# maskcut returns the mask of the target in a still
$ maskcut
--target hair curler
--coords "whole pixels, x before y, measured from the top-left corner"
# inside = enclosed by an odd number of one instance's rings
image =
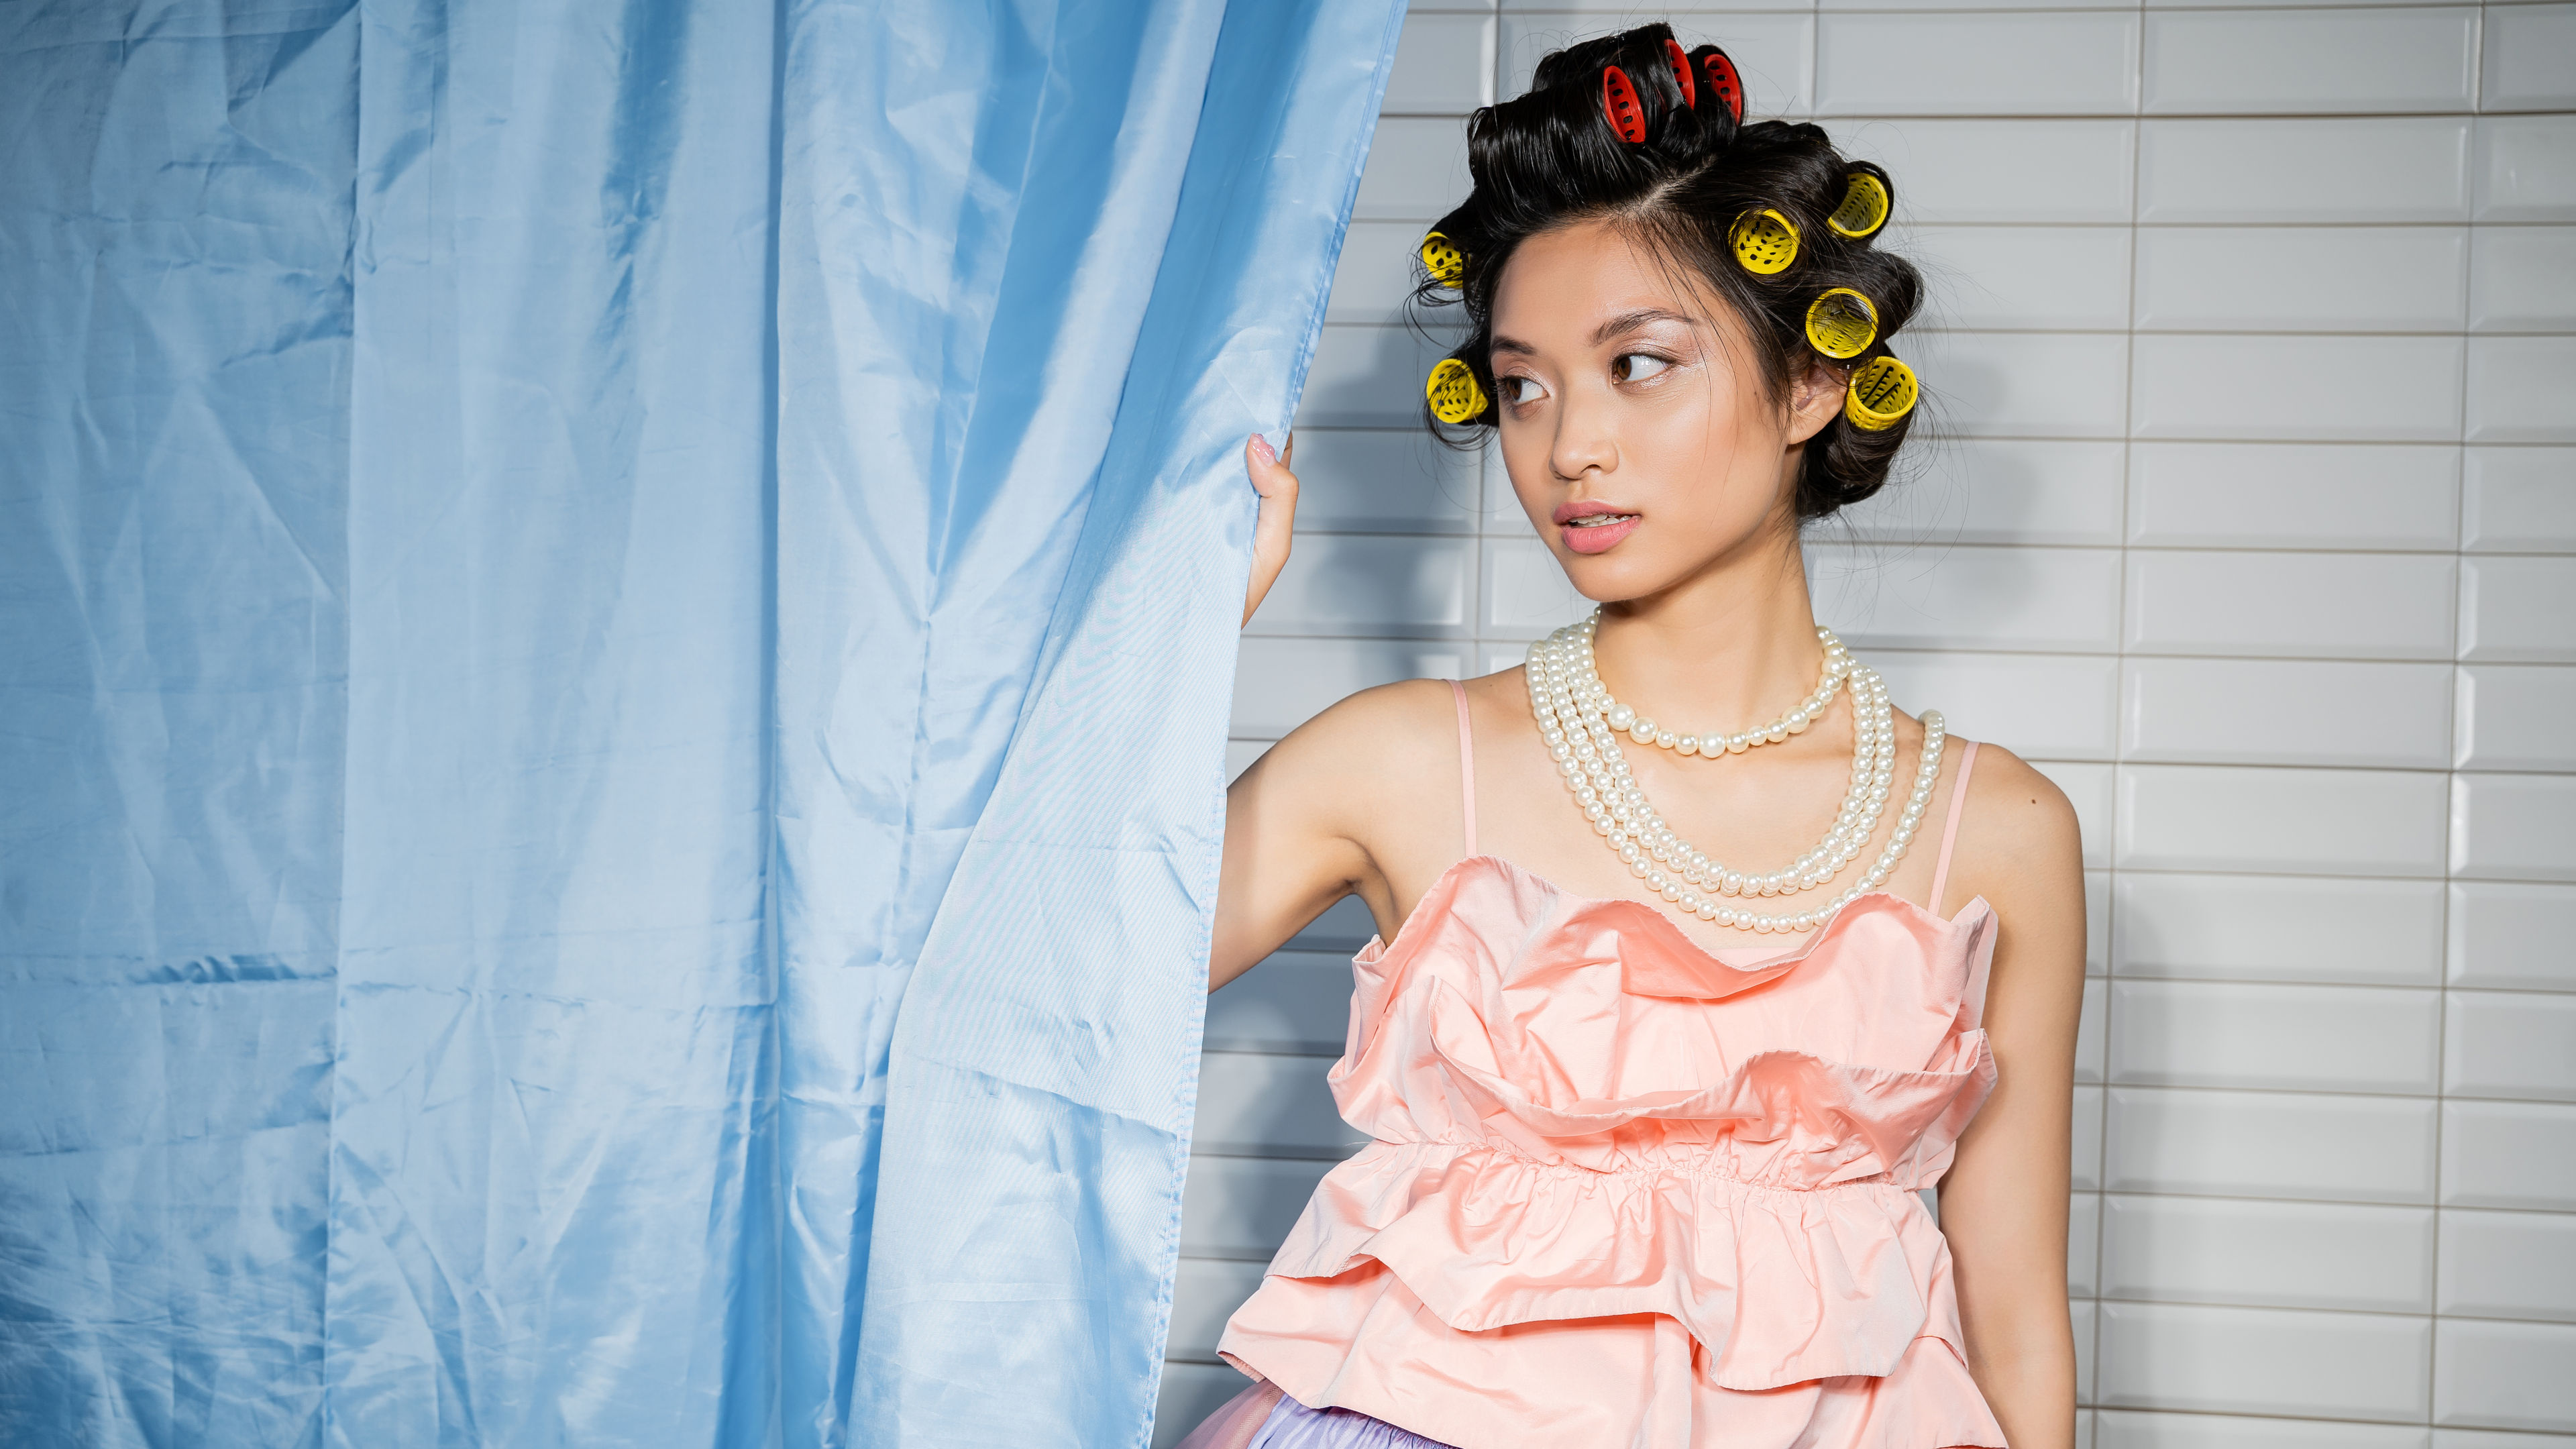
[[[1813,350],[1827,357],[1840,360],[1855,358],[1867,350],[1877,335],[1877,314],[1873,303],[1863,294],[1853,289],[1837,287],[1824,291],[1813,300],[1805,315],[1805,334]]]
[[[1920,398],[1919,382],[1910,368],[1892,355],[1881,355],[1856,370],[1850,381],[1844,413],[1855,426],[1868,431],[1880,431],[1894,426],[1915,408]]]
[[[1433,229],[1422,239],[1417,253],[1432,279],[1439,284],[1454,288],[1460,284],[1465,266],[1465,254],[1442,232]]]
[[[1847,175],[1846,191],[1841,201],[1827,219],[1827,226],[1839,235],[1852,240],[1865,240],[1875,235],[1885,226],[1892,213],[1892,184],[1884,171],[1869,162],[1854,163]]]
[[[1485,413],[1489,403],[1472,369],[1461,359],[1453,357],[1444,359],[1433,368],[1426,382],[1425,395],[1434,416],[1444,424],[1461,425],[1473,422]]]
[[[1736,259],[1745,269],[1758,275],[1775,275],[1786,270],[1796,260],[1799,250],[1799,234],[1796,226],[1777,210],[1766,208],[1747,212],[1737,218],[1730,231],[1730,243]]]
[[[1630,144],[1642,143],[1647,137],[1646,119],[1636,91],[1627,73],[1616,65],[1604,67],[1602,103],[1606,119],[1622,140]]]

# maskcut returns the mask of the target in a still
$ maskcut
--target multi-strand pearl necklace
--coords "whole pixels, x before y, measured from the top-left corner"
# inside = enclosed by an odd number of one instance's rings
[[[1640,745],[1655,745],[1683,756],[1717,757],[1723,754],[1739,754],[1761,745],[1779,743],[1794,734],[1802,733],[1825,711],[1854,664],[1846,648],[1829,629],[1820,626],[1815,630],[1824,652],[1818,686],[1805,700],[1769,723],[1737,734],[1715,732],[1704,735],[1676,734],[1602,692],[1600,698],[1612,729],[1626,732]]]
[[[1782,871],[1751,874],[1730,870],[1678,838],[1638,788],[1616,737],[1634,727],[1613,727],[1610,711],[1619,707],[1599,678],[1591,648],[1599,613],[1586,620],[1560,629],[1531,649],[1526,674],[1536,723],[1576,802],[1606,844],[1648,888],[1703,919],[1764,933],[1814,929],[1851,901],[1878,888],[1901,860],[1920,825],[1937,779],[1945,732],[1941,714],[1928,710],[1922,717],[1925,734],[1916,779],[1886,845],[1861,877],[1822,908],[1791,914],[1767,914],[1723,904],[1727,898],[1784,896],[1817,888],[1834,880],[1868,842],[1890,803],[1895,740],[1886,689],[1874,670],[1847,660],[1837,684],[1848,681],[1856,718],[1852,785],[1825,838]]]

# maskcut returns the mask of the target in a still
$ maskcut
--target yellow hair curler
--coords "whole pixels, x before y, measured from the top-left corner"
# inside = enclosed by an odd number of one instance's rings
[[[1868,163],[1858,163],[1848,172],[1846,192],[1835,210],[1827,219],[1827,226],[1839,235],[1852,240],[1866,240],[1884,228],[1892,213],[1892,186],[1884,171]]]
[[[1774,275],[1787,269],[1796,259],[1799,249],[1798,229],[1778,211],[1766,208],[1745,213],[1737,219],[1731,230],[1730,240],[1735,257],[1745,269],[1759,275]]]
[[[1865,295],[1849,288],[1831,288],[1815,297],[1805,316],[1805,334],[1813,349],[1828,358],[1845,359],[1856,357],[1868,349],[1877,336],[1877,316],[1874,305]]]
[[[1452,357],[1443,360],[1432,369],[1426,384],[1425,393],[1434,416],[1444,424],[1461,425],[1473,422],[1487,410],[1488,400],[1471,368],[1462,360]]]
[[[1891,428],[1914,409],[1920,398],[1919,382],[1910,368],[1892,355],[1882,355],[1859,368],[1851,378],[1844,412],[1854,425],[1869,432]]]
[[[1445,286],[1456,287],[1462,278],[1466,261],[1465,254],[1441,232],[1434,230],[1425,236],[1419,246],[1418,254],[1432,279]]]

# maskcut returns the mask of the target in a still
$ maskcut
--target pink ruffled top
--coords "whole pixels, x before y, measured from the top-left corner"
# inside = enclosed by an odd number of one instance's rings
[[[1995,1077],[1979,1015],[1996,920],[1981,898],[1950,919],[1883,892],[1858,899],[1791,951],[1704,950],[1648,905],[1575,896],[1472,845],[1436,882],[1392,942],[1359,953],[1346,1051],[1328,1077],[1342,1116],[1373,1141],[1330,1172],[1219,1344],[1222,1356],[1310,1406],[1343,1405],[1462,1449],[1528,1445],[1694,1449],[1932,1449],[2005,1444],[1966,1368],[1946,1243],[1917,1193],[1937,1181]],[[1933,898],[1944,879],[1973,744],[1959,768]]]

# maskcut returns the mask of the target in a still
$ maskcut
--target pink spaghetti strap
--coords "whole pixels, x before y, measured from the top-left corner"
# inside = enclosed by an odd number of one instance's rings
[[[1952,789],[1935,876],[1927,906],[1936,914],[1940,914],[1959,823],[1978,745],[1969,740],[1964,746]]]
[[[1451,680],[1450,684],[1457,707],[1461,771],[1463,836],[1465,847],[1464,858],[1478,855],[1472,741],[1468,703],[1461,682]]]

